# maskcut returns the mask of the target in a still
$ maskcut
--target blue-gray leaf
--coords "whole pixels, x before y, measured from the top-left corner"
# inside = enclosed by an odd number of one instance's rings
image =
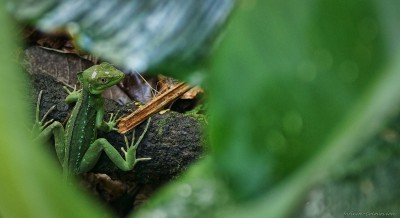
[[[38,28],[48,31],[65,28],[75,35],[78,45],[85,50],[115,64],[141,72],[148,70],[159,70],[172,72],[181,75],[193,70],[194,66],[198,65],[210,52],[213,42],[226,21],[235,4],[235,0],[205,0],[201,1],[189,0],[171,0],[167,1],[159,0],[137,1],[79,0],[70,1],[54,0],[42,0],[36,1],[24,0],[9,2],[9,9],[20,19],[34,21]]]

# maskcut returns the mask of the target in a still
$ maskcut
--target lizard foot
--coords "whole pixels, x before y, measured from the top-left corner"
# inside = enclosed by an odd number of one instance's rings
[[[135,130],[133,130],[132,135],[131,143],[129,143],[127,138],[125,134],[124,137],[126,147],[126,151],[123,147],[121,149],[125,155],[125,159],[128,161],[132,160],[133,164],[135,164],[140,161],[144,161],[151,160],[151,158],[136,158],[136,151],[139,145],[147,131],[151,120],[151,118],[149,118],[147,123],[143,132],[138,139],[134,145],[135,137]]]
[[[69,103],[76,102],[78,99],[81,93],[81,90],[77,90],[77,87],[76,84],[71,92],[66,86],[63,86],[63,88],[68,94],[69,95],[65,98],[65,102]]]
[[[54,110],[55,106],[54,104],[44,115],[42,119],[40,119],[40,105],[43,92],[43,90],[42,89],[39,93],[37,102],[36,107],[35,122],[31,131],[33,136],[35,136],[37,135],[45,128],[51,123],[55,120],[53,119],[52,119],[46,122],[45,121],[48,115]]]
[[[112,113],[110,113],[110,117],[108,122],[106,124],[108,127],[109,131],[115,131],[119,130],[115,127],[117,123],[123,116],[118,117],[118,113],[121,111],[119,111],[118,110],[116,114]]]

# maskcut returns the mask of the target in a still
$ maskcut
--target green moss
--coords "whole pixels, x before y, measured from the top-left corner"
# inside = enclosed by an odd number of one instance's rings
[[[206,106],[202,104],[197,106],[193,109],[184,113],[185,115],[189,116],[194,119],[202,123],[208,124],[207,117],[206,113],[205,115]]]

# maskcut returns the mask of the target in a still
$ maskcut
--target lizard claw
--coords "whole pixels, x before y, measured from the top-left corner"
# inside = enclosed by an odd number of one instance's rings
[[[70,90],[65,86],[63,86],[63,88],[68,94],[66,98],[65,97],[65,101],[68,103],[71,103],[76,102],[79,98],[79,97],[81,94],[81,90],[77,90],[77,86],[75,85],[72,91]]]
[[[114,113],[110,113],[110,117],[108,123],[107,121],[107,126],[108,126],[110,131],[114,130],[116,131],[119,129],[115,127],[116,125],[122,117],[123,116],[118,117],[118,113],[121,111],[117,111],[114,115]]]
[[[63,86],[63,88],[68,94],[72,94],[77,92],[78,93],[82,92],[80,91],[82,90],[77,90],[77,86],[75,85],[73,89],[72,90],[72,91],[68,89],[68,87],[67,86]]]
[[[41,120],[40,117],[40,105],[43,92],[43,90],[42,89],[39,93],[36,107],[35,122],[33,126],[31,131],[34,136],[40,133],[40,132],[54,121],[54,119],[52,119],[46,122],[45,121],[48,115],[55,109],[55,105],[54,105],[46,112],[42,118]]]
[[[133,139],[130,144],[129,141],[126,135],[124,135],[124,138],[126,150],[124,147],[121,147],[121,151],[124,153],[125,157],[126,160],[129,152],[130,154],[130,149],[132,145],[133,141]],[[133,133],[133,138],[134,136],[134,131]]]
[[[40,122],[41,123],[43,123],[49,114],[55,109],[56,105],[53,105],[45,114]],[[49,121],[44,124],[43,127],[47,126],[47,125],[50,121],[52,122],[53,120],[53,119]]]
[[[150,117],[143,132],[135,144],[135,128],[132,133],[132,138],[130,144],[126,136],[125,134],[124,137],[124,138],[126,149],[122,147],[121,149],[125,155],[125,158],[128,159],[128,156],[133,155],[135,158],[135,162],[149,160],[152,158],[140,158],[136,159],[136,151],[139,145],[147,131],[151,119]]]
[[[127,156],[127,152],[124,147],[121,147],[121,151],[124,153],[125,157]]]

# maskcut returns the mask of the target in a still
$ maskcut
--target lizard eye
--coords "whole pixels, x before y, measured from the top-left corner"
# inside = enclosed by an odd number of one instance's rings
[[[105,78],[101,78],[100,81],[103,85],[104,84],[108,82],[109,81]]]

